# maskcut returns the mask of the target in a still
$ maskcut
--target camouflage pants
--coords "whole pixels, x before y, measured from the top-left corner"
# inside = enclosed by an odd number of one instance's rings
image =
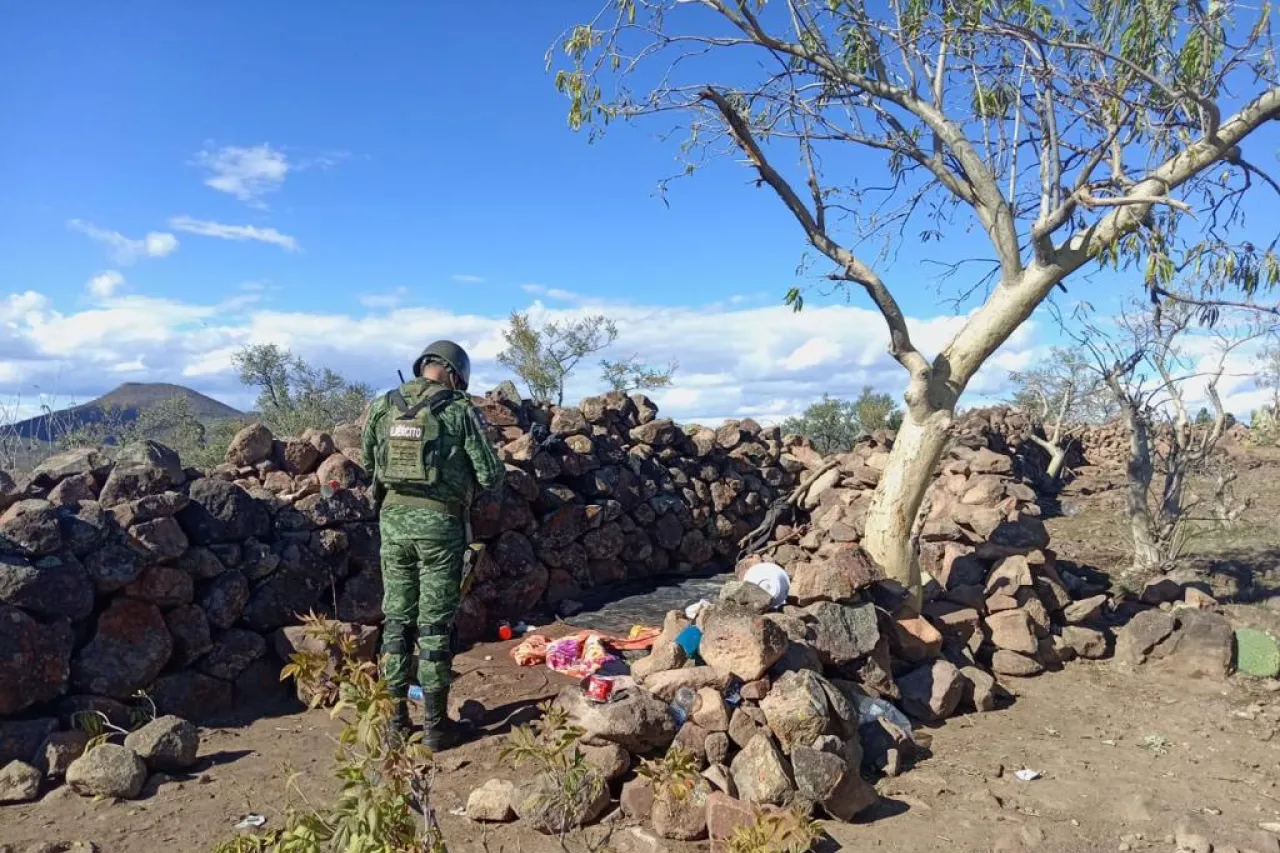
[[[461,570],[466,544],[461,521],[426,509],[384,506],[380,520],[384,623],[382,643],[382,675],[396,698],[405,697],[409,685],[412,643],[415,639],[419,657],[418,680],[425,694],[447,695],[451,677],[454,621],[460,598]]]

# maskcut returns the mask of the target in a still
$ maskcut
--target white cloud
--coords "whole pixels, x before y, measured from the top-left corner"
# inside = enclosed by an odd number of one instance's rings
[[[840,348],[829,340],[819,337],[815,337],[806,341],[793,351],[786,360],[785,365],[789,370],[800,370],[834,360],[840,356]]]
[[[194,219],[188,216],[179,216],[170,219],[169,226],[177,231],[221,239],[239,241],[252,240],[279,246],[287,251],[294,252],[300,250],[295,237],[284,234],[273,228],[263,228],[247,225],[231,225]]]
[[[520,287],[524,292],[534,295],[545,297],[554,301],[569,303],[585,303],[593,300],[589,297],[567,290],[555,288],[550,288],[536,284],[525,284]]]
[[[178,248],[179,242],[173,234],[165,232],[150,232],[140,239],[131,239],[118,232],[112,231],[78,219],[74,219],[68,222],[68,227],[86,235],[109,249],[114,260],[121,265],[127,265],[142,257],[150,257],[157,258],[167,256]]]
[[[471,284],[477,284],[484,283],[486,279],[480,276],[469,274],[455,274],[450,277],[455,282]]]
[[[473,356],[474,388],[485,389],[511,376],[497,361],[508,312],[481,316],[401,303],[406,290],[366,296],[357,312],[280,311],[235,298],[221,303],[201,304],[136,296],[118,296],[88,310],[62,313],[37,293],[13,294],[0,303],[0,399],[37,383],[47,388],[59,375],[67,393],[86,399],[107,389],[108,375],[124,371],[134,380],[183,382],[236,405],[250,406],[252,395],[238,385],[230,359],[237,348],[248,343],[275,342],[310,360],[382,389],[391,387],[427,342],[444,336],[461,342]],[[750,416],[773,423],[800,411],[825,393],[852,398],[867,384],[901,398],[906,374],[886,353],[887,335],[876,311],[846,305],[812,306],[797,314],[786,307],[668,306],[597,304],[553,308],[535,300],[526,307],[535,323],[604,312],[617,321],[620,333],[612,351],[585,359],[567,387],[567,400],[601,392],[598,359],[638,354],[655,364],[679,361],[674,386],[652,393],[665,414],[681,420],[713,423],[725,418]],[[976,379],[961,405],[986,405],[1007,394],[1007,365],[1020,362],[1042,344],[1042,334],[1031,328],[1015,335]],[[947,317],[909,319],[916,344],[929,355],[948,342],[963,319]]]
[[[210,173],[206,185],[255,206],[263,207],[262,198],[267,195],[280,189],[291,167],[286,154],[264,143],[252,147],[227,146],[214,150],[206,149],[197,154],[196,163]]]
[[[89,295],[97,299],[106,299],[114,296],[125,285],[125,277],[116,270],[109,270],[93,277],[86,284],[86,290]]]
[[[360,303],[365,307],[375,309],[387,309],[396,307],[402,303],[408,294],[408,288],[400,287],[388,293],[374,294],[368,294],[360,298]]]

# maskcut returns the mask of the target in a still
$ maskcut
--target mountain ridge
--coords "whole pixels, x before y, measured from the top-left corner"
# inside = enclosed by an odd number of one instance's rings
[[[187,398],[194,417],[202,423],[243,417],[245,413],[189,387],[171,383],[151,383],[127,382],[86,403],[72,406],[15,423],[8,428],[22,438],[49,441],[60,435],[81,427],[102,423],[113,410],[118,410],[118,417],[128,424],[135,421],[139,412],[175,397]]]

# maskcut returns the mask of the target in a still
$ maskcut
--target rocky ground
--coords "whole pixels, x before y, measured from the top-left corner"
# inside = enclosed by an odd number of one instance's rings
[[[1015,701],[995,712],[955,717],[934,729],[931,754],[901,776],[878,781],[882,804],[853,824],[829,826],[832,848],[914,851],[1175,851],[1180,844],[1192,850],[1280,852],[1280,816],[1280,694],[1272,681],[1177,681],[1155,669],[1110,661],[1073,663],[1060,672],[1013,682]],[[250,812],[278,822],[290,774],[301,771],[295,796],[318,800],[334,788],[325,775],[337,727],[324,712],[300,713],[286,705],[273,714],[204,730],[200,761],[192,771],[149,779],[150,796],[132,802],[84,799],[61,787],[36,804],[0,807],[0,843],[17,851],[77,849],[70,842],[92,842],[101,851],[203,850],[222,839]],[[518,669],[510,662],[505,645],[477,646],[459,661],[458,696],[484,705],[484,737],[443,755],[434,793],[451,850],[558,850],[561,844],[516,824],[483,830],[454,813],[477,785],[511,772],[497,765],[497,738],[568,682],[542,668]],[[1256,498],[1240,530],[1197,540],[1190,561],[1227,606],[1233,619],[1275,629],[1280,621],[1280,527],[1280,466],[1266,458],[1242,473],[1239,490]],[[1085,485],[1063,495],[1065,514],[1047,521],[1061,559],[1122,576],[1124,531],[1119,492]],[[612,629],[659,615],[674,604],[706,594],[695,581],[684,590],[645,594],[576,616],[575,623]],[[608,822],[568,841],[569,849],[692,850]],[[1038,770],[1040,778],[1021,782],[1016,770]]]

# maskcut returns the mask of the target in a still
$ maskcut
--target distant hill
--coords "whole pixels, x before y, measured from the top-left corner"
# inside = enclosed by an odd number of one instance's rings
[[[196,419],[205,423],[241,417],[243,413],[212,398],[184,386],[164,383],[126,383],[90,402],[16,423],[11,428],[20,438],[48,441],[68,431],[103,422],[109,411],[118,410],[120,418],[131,423],[140,411],[175,397],[185,397]]]

